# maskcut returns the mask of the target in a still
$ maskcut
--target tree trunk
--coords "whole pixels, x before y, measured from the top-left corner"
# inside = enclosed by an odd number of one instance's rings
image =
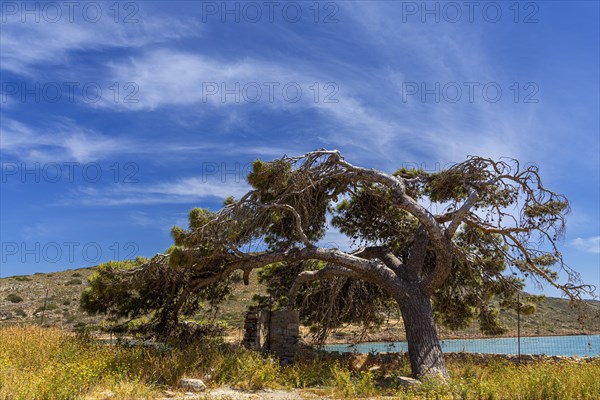
[[[436,329],[433,317],[433,311],[429,297],[425,294],[417,287],[416,287],[408,293],[408,297],[404,297],[398,301],[402,313],[408,346],[409,358],[414,378],[420,379],[428,377],[439,379],[446,379],[448,374]]]

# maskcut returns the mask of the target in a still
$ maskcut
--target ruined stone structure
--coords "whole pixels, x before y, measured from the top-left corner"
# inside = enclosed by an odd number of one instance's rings
[[[299,314],[297,310],[285,310],[277,311],[261,310],[257,312],[250,312],[246,314],[245,323],[245,332],[243,342],[244,346],[257,350],[263,353],[271,353],[277,356],[284,362],[290,362],[294,360],[299,344]]]

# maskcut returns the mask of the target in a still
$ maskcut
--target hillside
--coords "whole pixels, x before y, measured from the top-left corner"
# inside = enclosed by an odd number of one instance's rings
[[[39,273],[27,276],[17,276],[0,279],[0,324],[24,323],[41,324],[54,325],[70,329],[81,327],[93,328],[102,321],[102,316],[90,316],[79,310],[79,298],[82,291],[87,285],[87,277],[94,272],[94,267],[43,274]],[[600,301],[589,301],[589,307],[582,311],[573,309],[566,299],[547,297],[539,304],[535,314],[521,317],[521,331],[523,336],[600,333]],[[230,338],[241,338],[241,330],[246,307],[253,303],[252,298],[255,293],[265,293],[265,286],[259,285],[255,272],[251,277],[249,286],[240,285],[236,286],[232,295],[222,306],[218,318],[226,321],[231,328]],[[401,321],[392,319],[387,325],[373,332],[369,332],[363,340],[380,340],[397,339],[402,336]],[[359,331],[358,327],[348,327],[331,336],[330,342],[346,342],[355,340]],[[444,337],[470,337],[481,336],[475,324],[467,330],[455,332],[441,328],[440,335]],[[500,314],[504,324],[509,330],[506,335],[516,335],[517,317],[515,312],[510,311]],[[578,320],[582,316],[587,317],[583,324]]]
[[[70,328],[90,325],[99,322],[100,318],[87,315],[79,310],[79,298],[84,288],[88,286],[87,277],[93,272],[95,268],[83,268],[52,273],[38,273],[27,276],[17,276],[0,279],[0,323],[30,323],[39,324],[43,321],[43,325],[56,325]]]
[[[90,316],[79,309],[79,301],[82,291],[88,286],[87,277],[94,272],[95,267],[84,268],[50,273],[38,273],[26,276],[15,276],[0,279],[0,324],[13,323],[26,323],[41,324],[43,319],[43,324],[61,326],[69,329],[79,327],[92,327],[102,321],[103,316]],[[252,303],[252,298],[255,293],[265,293],[265,288],[258,284],[256,274],[252,274],[250,286],[238,285],[231,296],[223,305],[219,318],[224,320],[232,327],[242,327],[246,306]],[[46,300],[46,306],[44,312],[44,304]]]

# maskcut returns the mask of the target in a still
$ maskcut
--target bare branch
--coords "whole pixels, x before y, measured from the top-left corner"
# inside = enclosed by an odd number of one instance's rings
[[[472,188],[468,198],[453,216],[451,221],[449,225],[446,229],[446,234],[448,237],[452,237],[456,231],[471,208],[472,208],[479,197],[479,193],[474,189]]]
[[[283,209],[291,213],[294,218],[296,230],[305,246],[310,247],[314,246],[308,238],[305,233],[302,227],[302,220],[299,214],[292,206],[285,204],[268,204],[265,209],[277,208],[275,209]]]

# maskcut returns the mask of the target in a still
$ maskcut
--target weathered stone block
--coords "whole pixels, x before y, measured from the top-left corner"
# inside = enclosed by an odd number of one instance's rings
[[[184,378],[185,379],[180,379],[179,384],[182,388],[190,391],[197,392],[202,391],[206,389],[206,386],[202,380],[198,379],[194,379]]]
[[[298,349],[299,341],[299,314],[297,310],[283,310],[270,313],[267,309],[262,311],[247,313],[244,326],[245,327],[244,344],[246,346],[263,352],[270,351],[282,359],[293,360]]]

